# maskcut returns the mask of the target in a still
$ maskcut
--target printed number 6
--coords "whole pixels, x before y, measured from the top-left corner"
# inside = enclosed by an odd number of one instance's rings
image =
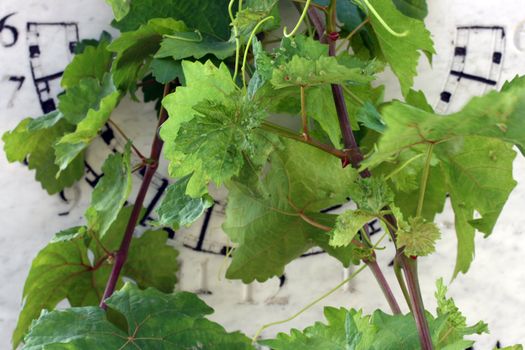
[[[0,19],[0,41],[4,47],[8,48],[13,46],[17,43],[18,37],[19,34],[17,29],[14,27],[6,24],[6,21],[12,16],[16,14],[17,13],[12,13]],[[4,35],[5,31],[9,31],[11,34],[11,41],[7,43],[4,39]]]

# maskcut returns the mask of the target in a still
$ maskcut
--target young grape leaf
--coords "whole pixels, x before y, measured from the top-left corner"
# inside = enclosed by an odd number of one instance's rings
[[[305,328],[302,332],[296,329],[292,329],[289,335],[280,332],[275,339],[271,339],[259,341],[260,344],[270,347],[275,350],[316,350],[320,349],[327,350],[359,350],[372,349],[366,345],[371,344],[375,331],[374,327],[370,323],[370,316],[364,316],[361,311],[331,308],[333,307],[325,307],[324,314],[329,324],[317,322],[312,326]]]
[[[56,175],[59,169],[54,163],[53,146],[63,135],[71,131],[75,127],[66,121],[61,113],[56,111],[35,119],[27,118],[20,122],[14,130],[5,133],[2,137],[4,144],[4,150],[9,162],[23,162],[27,159],[29,169],[36,169],[35,178],[49,194],[55,194],[72,185],[82,177],[84,173],[84,153],[77,154],[63,170],[57,178]]]
[[[118,21],[125,17],[128,13],[130,9],[130,6],[131,0],[106,0],[106,4],[107,2],[112,8],[114,15],[116,21]]]
[[[488,325],[481,321],[472,326],[467,326],[466,319],[456,306],[453,299],[446,296],[447,288],[444,284],[442,278],[437,280],[436,285],[437,290],[435,294],[438,305],[436,311],[438,316],[448,317],[444,328],[441,332],[437,346],[441,348],[449,345],[461,340],[466,336],[474,334],[478,334],[488,333]],[[466,346],[471,346],[473,342],[472,343]]]
[[[168,187],[165,197],[157,209],[157,213],[159,217],[157,224],[161,226],[168,226],[176,230],[184,226],[189,226],[199,218],[203,214],[205,210],[213,205],[213,199],[206,195],[198,198],[193,198],[186,194],[186,189],[191,176],[192,175],[187,175]]]
[[[396,233],[398,247],[404,247],[404,254],[409,257],[416,256],[425,256],[429,255],[435,251],[435,243],[442,236],[436,225],[432,222],[426,222],[422,217],[417,217],[415,218],[408,218],[408,225],[401,225]]]
[[[171,161],[170,170],[172,176],[181,177],[193,173],[192,177],[187,187],[187,193],[193,197],[200,197],[209,181],[220,184],[239,174],[246,161],[258,164],[266,162],[266,155],[256,151],[275,141],[263,131],[256,130],[266,116],[266,112],[255,103],[248,101],[237,89],[227,68],[223,63],[218,69],[210,62],[204,63],[183,61],[183,67],[187,86],[178,88],[176,92],[164,98],[163,104],[171,116],[161,129],[161,136],[166,143],[166,157]]]
[[[226,211],[226,220],[223,226],[224,231],[238,246],[234,252],[232,262],[227,272],[227,278],[241,279],[246,283],[256,280],[263,281],[271,277],[282,275],[285,265],[317,244],[348,266],[351,258],[351,248],[335,249],[328,244],[329,236],[315,225],[334,226],[335,216],[319,213],[324,209],[334,205],[345,203],[358,175],[354,169],[342,169],[337,159],[313,147],[292,141],[283,140],[284,148],[272,153],[270,160],[271,168],[259,184],[248,186],[235,182],[229,184],[229,199]],[[327,174],[323,169],[334,169]]]
[[[170,18],[156,18],[150,20],[135,31],[125,32],[108,46],[108,50],[116,53],[116,57],[112,67],[115,83],[120,89],[133,91],[136,87],[136,82],[142,78],[140,75],[146,60],[148,63],[159,48],[163,35],[187,31],[188,29],[184,23]]]
[[[338,350],[342,349],[361,350],[379,349],[384,350],[420,350],[420,344],[419,337],[412,314],[402,315],[389,315],[377,309],[372,315],[363,315],[361,311],[338,309],[327,307],[324,312],[329,324],[318,322],[302,331],[292,329],[290,335],[279,333],[275,339],[259,341],[259,343],[270,347],[275,350],[294,350],[298,349],[311,350],[321,349],[326,350]],[[428,312],[427,314],[431,335],[436,343],[446,320],[446,316],[435,318]]]
[[[92,78],[102,82],[106,73],[109,72],[113,58],[113,54],[106,49],[109,44],[110,38],[102,37],[97,46],[86,46],[81,54],[75,55],[71,63],[66,68],[62,76],[61,85],[66,90],[79,84],[80,81],[85,78]]]
[[[183,349],[187,350],[200,348],[210,350],[243,350],[254,349],[248,338],[239,332],[228,333],[222,326],[207,319],[203,316],[213,313],[213,309],[208,306],[195,295],[187,292],[178,292],[171,294],[164,294],[154,289],[141,290],[129,283],[106,301],[107,306],[122,315],[127,320],[128,330],[124,331],[108,320],[104,311],[97,307],[72,308],[68,310],[45,313],[33,324],[30,332],[25,339],[25,350],[34,350],[46,348],[63,347],[73,350],[102,349],[144,349],[148,348],[163,349]]]
[[[383,133],[387,127],[384,123],[380,114],[376,108],[370,101],[366,101],[365,103],[359,111],[357,115],[357,120],[366,127],[379,133]]]
[[[230,35],[230,20],[228,12],[228,0],[218,0],[214,1],[204,0],[194,0],[190,1],[180,0],[133,0],[130,4],[130,9],[128,14],[121,20],[112,24],[122,32],[132,31],[137,29],[142,25],[146,24],[150,20],[156,18],[171,18],[182,21],[190,28],[198,30],[202,33],[212,35],[224,40],[228,39]]]
[[[394,3],[398,10],[406,16],[421,20],[424,20],[428,13],[428,8],[426,0],[393,0]]]
[[[67,89],[65,93],[59,96],[59,104],[58,109],[69,123],[77,125],[85,118],[90,110],[99,110],[101,107],[101,102],[110,95],[116,91],[110,75],[105,75],[102,81],[94,78],[84,78],[78,82],[78,84]]]
[[[112,154],[107,158],[102,167],[102,171],[104,175],[98,183],[93,191],[90,207],[86,210],[85,215],[88,225],[88,229],[94,232],[100,237],[103,238],[106,232],[117,217],[128,197],[132,186],[130,158],[131,154],[129,143],[123,154]]]
[[[400,81],[401,89],[403,95],[407,95],[413,84],[413,80],[417,73],[416,69],[418,64],[421,50],[430,58],[435,52],[430,34],[422,21],[405,16],[399,11],[391,0],[377,0],[372,3],[376,11],[372,11],[363,6],[363,10],[369,12],[370,22],[375,32],[384,56],[386,60]],[[394,35],[387,30],[383,21],[396,32],[400,34],[407,33],[403,36],[398,36]]]
[[[363,227],[366,224],[375,219],[376,215],[360,210],[348,210],[338,216],[336,222],[330,241],[330,245],[337,247],[347,246],[351,244],[352,241],[357,234]]]
[[[84,151],[97,136],[99,131],[103,127],[118,104],[121,96],[120,92],[116,91],[112,83],[110,90],[113,89],[113,93],[106,90],[107,95],[101,99],[98,109],[89,109],[85,117],[78,124],[75,131],[67,134],[60,138],[54,146],[55,152],[55,163],[59,168],[59,173],[65,170],[68,166],[80,153]]]

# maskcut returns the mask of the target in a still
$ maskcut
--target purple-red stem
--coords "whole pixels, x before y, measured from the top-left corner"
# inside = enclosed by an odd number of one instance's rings
[[[167,120],[168,115],[165,109],[161,106],[157,127],[151,149],[150,159],[148,161],[148,165],[135,201],[129,221],[127,225],[125,233],[119,249],[115,254],[114,259],[114,264],[105,289],[104,294],[100,302],[100,307],[106,310],[105,300],[111,296],[115,290],[121,271],[126,261],[134,231],[140,216],[146,194],[157,169],[163,145],[163,142],[159,135],[160,126]],[[170,91],[171,84],[165,84],[164,95],[165,97]]]

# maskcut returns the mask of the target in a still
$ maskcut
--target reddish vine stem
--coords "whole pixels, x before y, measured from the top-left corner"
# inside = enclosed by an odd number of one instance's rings
[[[104,301],[111,296],[115,290],[121,271],[127,259],[128,253],[135,228],[137,224],[143,205],[145,197],[154,175],[157,169],[163,145],[163,142],[159,135],[160,126],[167,120],[168,115],[164,107],[161,107],[159,118],[151,150],[149,162],[133,207],[131,215],[122,241],[118,251],[114,254],[114,264],[110,275],[102,298],[99,306],[104,309],[108,308]],[[167,83],[164,88],[164,97],[171,91],[171,84]]]
[[[350,123],[349,116],[341,85],[332,84],[332,91],[344,144],[348,158],[354,168],[358,168],[363,158],[362,154],[354,137]],[[402,313],[390,286],[387,281],[382,271],[376,261],[365,261],[371,270],[383,293],[393,313],[395,314]],[[329,53],[332,57],[336,55],[334,36],[330,34],[336,31],[335,22],[336,24],[336,1],[332,0],[327,16],[327,21]],[[311,8],[308,14],[318,33],[325,33],[325,30],[316,10]],[[372,174],[367,170],[360,173],[361,178],[368,177]],[[368,234],[368,230],[365,225],[365,234]],[[322,42],[322,36],[321,34],[320,41]]]

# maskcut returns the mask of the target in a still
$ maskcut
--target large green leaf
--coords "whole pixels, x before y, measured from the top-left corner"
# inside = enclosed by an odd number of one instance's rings
[[[102,82],[104,76],[109,70],[111,66],[113,54],[106,49],[109,44],[109,38],[102,36],[100,42],[95,46],[90,45],[85,47],[82,53],[75,56],[70,64],[66,68],[62,77],[61,85],[65,90],[76,86],[83,78],[92,78]]]
[[[88,231],[86,227],[76,227],[57,233],[53,239],[33,260],[29,274],[24,286],[24,303],[13,338],[13,345],[18,345],[33,320],[37,318],[43,309],[53,310],[60,301],[67,299],[72,306],[98,305],[103,294],[113,263],[107,252],[115,252],[119,247],[133,207],[126,207],[119,214],[117,219],[102,238],[93,239],[93,234]],[[154,287],[165,292],[171,292],[176,281],[177,261],[177,251],[167,244],[167,233],[163,231],[148,231],[138,238],[132,240],[127,262],[124,266],[122,276],[135,280],[141,288]],[[122,279],[118,280],[117,287],[123,286]],[[91,251],[94,258],[88,257]]]
[[[135,31],[125,32],[108,46],[108,50],[116,53],[116,57],[113,65],[113,75],[116,85],[124,90],[134,89],[137,81],[142,78],[139,74],[142,70],[143,66],[150,60],[159,48],[163,35],[189,30],[184,23],[170,18],[157,18],[150,20]]]
[[[227,272],[227,278],[241,279],[246,283],[254,280],[263,281],[271,277],[282,275],[285,265],[314,246],[319,245],[348,265],[351,257],[351,248],[335,249],[328,245],[329,235],[306,221],[313,220],[326,226],[334,226],[335,215],[319,214],[321,210],[336,204],[344,203],[351,190],[357,175],[354,169],[341,169],[338,159],[310,146],[292,141],[283,141],[285,149],[272,153],[270,161],[271,168],[260,184],[255,184],[248,186],[238,183],[232,183],[228,186],[230,190],[225,222],[222,228],[237,246],[233,254],[233,260]],[[328,174],[324,169],[332,169]]]
[[[523,99],[525,91],[519,84],[513,84],[501,93],[493,92],[485,96],[472,99],[463,110],[449,116],[441,116],[398,102],[394,102],[382,110],[387,129],[378,142],[377,152],[364,162],[364,166],[374,166],[402,158],[405,165],[417,155],[425,153],[429,145],[433,145],[433,154],[430,164],[429,191],[425,198],[425,209],[422,215],[428,220],[432,220],[436,213],[442,210],[446,192],[450,193],[452,204],[456,217],[456,231],[458,238],[458,255],[455,273],[467,271],[474,254],[474,228],[490,235],[503,206],[516,183],[512,178],[512,164],[515,153],[508,144],[525,145],[525,134],[520,126],[524,107]],[[420,179],[425,156],[415,161],[408,166],[398,165],[402,172],[411,171]],[[399,200],[402,195],[396,197],[396,203],[403,208],[406,216],[415,216],[415,208],[413,203],[410,210]],[[414,203],[419,189],[410,192],[408,197]]]
[[[426,0],[394,0],[394,3],[398,10],[407,16],[420,20],[424,20],[428,13],[428,8]]]
[[[90,110],[99,110],[104,99],[115,92],[115,88],[111,80],[109,75],[106,75],[102,81],[90,77],[81,79],[78,84],[67,89],[65,93],[59,96],[59,104],[58,108],[66,120],[72,124],[79,124],[87,115]]]
[[[116,219],[120,211],[127,199],[131,190],[132,183],[130,157],[131,156],[130,145],[128,144],[123,154],[112,154],[107,158],[102,167],[103,176],[96,186],[92,194],[91,204],[86,211],[85,215],[88,225],[89,230],[95,232],[99,237],[103,237],[112,224]]]
[[[176,92],[166,97],[162,102],[171,116],[161,129],[161,136],[166,143],[166,156],[170,161],[170,171],[172,176],[179,177],[194,173],[187,187],[187,193],[194,197],[200,197],[209,180],[219,184],[237,175],[247,161],[259,166],[265,162],[267,153],[259,151],[269,148],[274,140],[271,136],[256,129],[266,116],[264,109],[246,99],[237,88],[226,66],[222,64],[218,69],[210,62],[204,63],[183,61],[183,68],[187,86],[178,88]]]
[[[115,19],[118,21],[125,17],[128,13],[130,9],[130,6],[131,0],[106,0],[106,4],[107,2],[112,8],[114,15]]]
[[[435,52],[430,34],[422,21],[405,16],[399,11],[391,0],[377,0],[372,3],[376,11],[368,10],[371,24],[377,36],[383,54],[385,58],[398,78],[400,82],[403,95],[407,95],[413,84],[413,80],[417,73],[416,69],[418,64],[420,55],[419,50],[423,51],[427,56],[431,57]],[[381,22],[380,17],[392,29],[400,34],[407,33],[403,36],[396,36],[389,32]]]
[[[158,224],[162,226],[168,226],[178,230],[181,227],[190,225],[194,222],[203,214],[205,210],[213,205],[213,199],[206,195],[198,198],[193,198],[186,194],[186,189],[191,176],[191,174],[180,179],[174,184],[170,185],[167,190],[164,198],[157,209],[157,214],[159,215]]]
[[[54,145],[55,151],[55,162],[58,166],[61,172],[65,170],[72,161],[89,146],[92,141],[97,137],[99,132],[108,120],[111,114],[118,104],[121,96],[120,92],[116,91],[112,83],[108,83],[110,87],[109,90],[105,90],[106,95],[101,99],[97,109],[92,108],[88,110],[86,115],[78,124],[75,131],[65,135]]]
[[[419,337],[412,314],[402,315],[389,315],[377,309],[372,315],[363,315],[362,311],[339,309],[327,307],[324,311],[328,324],[318,322],[302,331],[293,329],[290,334],[279,333],[275,339],[259,341],[275,350],[294,350],[298,349],[311,350],[321,349],[326,350],[339,350],[343,349],[356,350],[420,350],[420,344]],[[431,335],[435,343],[442,334],[442,330],[446,320],[446,316],[435,318],[427,312]],[[435,349],[442,349],[441,346]]]
[[[127,284],[106,301],[107,305],[127,320],[128,328],[125,332],[107,319],[104,311],[97,307],[72,308],[68,310],[45,313],[34,323],[30,332],[26,338],[25,350],[66,348],[72,350],[105,349],[175,349],[188,350],[195,349],[220,350],[241,350],[254,349],[247,337],[238,332],[229,333],[220,325],[208,320],[204,316],[214,311],[195,295],[187,292],[179,292],[172,294],[164,294],[154,289],[140,290],[131,284]]]
[[[64,134],[70,132],[75,127],[66,121],[61,113],[57,112],[53,112],[35,119],[27,118],[20,122],[14,130],[5,133],[2,137],[4,144],[4,150],[9,162],[22,162],[27,159],[29,169],[36,169],[35,178],[49,194],[55,194],[72,185],[82,177],[84,173],[84,154],[79,152],[63,170],[58,177],[56,175],[59,169],[54,163],[53,146]]]
[[[221,60],[231,56],[235,53],[236,45],[234,40],[222,41],[213,36],[199,33],[200,32],[183,32],[165,37],[162,41],[160,49],[155,55],[156,58],[163,58],[170,57],[176,60],[193,57],[194,58],[199,59],[209,54],[213,54],[216,57]]]
[[[191,1],[179,0],[133,0],[130,4],[130,9],[128,14],[121,20],[113,24],[123,32],[135,30],[146,23],[150,20],[156,18],[171,18],[182,21],[187,24],[190,28],[198,30],[203,33],[215,36],[226,41],[230,35],[230,19],[228,13],[228,0],[219,0],[215,1],[203,0],[195,0]]]

